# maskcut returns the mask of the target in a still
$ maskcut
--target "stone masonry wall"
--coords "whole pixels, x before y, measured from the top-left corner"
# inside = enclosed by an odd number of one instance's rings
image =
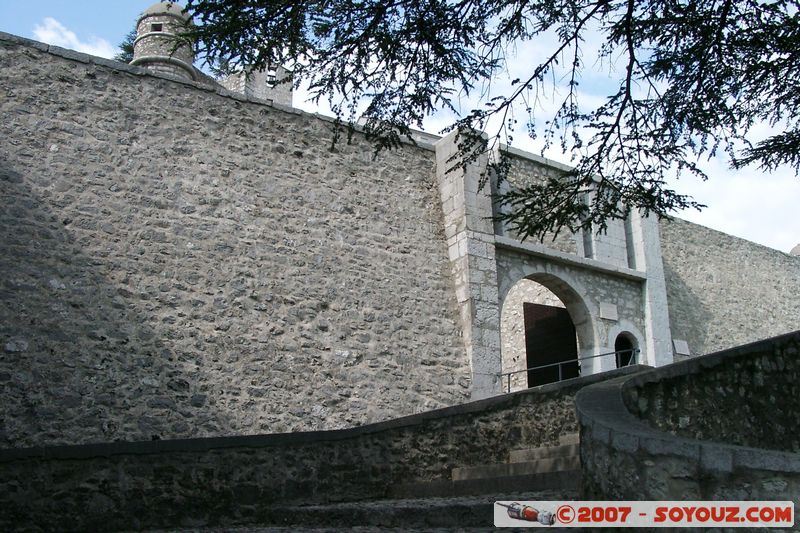
[[[186,527],[269,522],[273,506],[296,501],[309,504],[397,497],[410,483],[451,480],[453,468],[507,461],[511,449],[557,444],[559,436],[577,431],[574,396],[578,389],[610,377],[606,375],[581,378],[369,426],[326,432],[277,435],[60,447],[41,450],[0,450],[0,526],[4,531],[25,529],[62,530],[65,524],[77,531]],[[636,369],[629,368],[610,373],[613,377]]]
[[[330,151],[331,124],[307,114],[251,102],[199,87],[146,75],[143,70],[3,35],[0,39],[0,390],[0,447],[328,429],[357,425],[462,402],[469,395],[470,379],[462,348],[431,151],[409,146],[372,158],[373,149],[360,135]]]
[[[698,225],[676,219],[660,223],[663,260],[667,288],[670,322],[673,338],[687,341],[691,355],[701,355],[800,329],[800,259],[781,252]]]
[[[800,453],[800,335],[796,335],[772,346],[761,342],[758,349],[751,349],[746,346],[732,350],[728,357],[719,359],[714,366],[707,365],[702,371],[695,371],[626,388],[623,393],[628,410],[658,429],[680,436],[701,440],[709,440],[728,444]],[[745,355],[736,357],[737,350]]]
[[[508,169],[506,180],[502,185],[511,189],[520,188],[528,184],[554,177],[558,177],[564,170],[554,165],[547,165],[535,160],[510,153],[507,156],[510,165]],[[557,234],[545,236],[541,243],[547,246],[560,251],[574,254],[578,253],[576,237],[567,230],[563,230]],[[518,235],[509,228],[504,227],[498,234],[518,239]]]

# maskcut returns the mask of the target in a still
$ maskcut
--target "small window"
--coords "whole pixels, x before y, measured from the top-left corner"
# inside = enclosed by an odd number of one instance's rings
[[[154,32],[162,32],[163,30],[163,24],[161,23],[155,23],[151,24],[151,31]]]
[[[272,69],[271,69],[266,72],[268,73],[267,74],[266,83],[269,88],[273,88],[276,84],[277,80],[277,74],[276,70]]]

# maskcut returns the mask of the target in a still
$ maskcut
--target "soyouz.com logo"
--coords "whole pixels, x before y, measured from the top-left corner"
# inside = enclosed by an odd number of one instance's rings
[[[496,501],[494,507],[494,526],[499,527],[572,527],[578,528],[593,527],[694,527],[703,528],[724,526],[749,528],[758,527],[792,527],[794,523],[794,503],[789,501],[569,501]]]

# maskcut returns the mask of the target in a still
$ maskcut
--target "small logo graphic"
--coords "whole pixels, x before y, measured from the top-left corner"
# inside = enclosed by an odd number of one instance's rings
[[[575,511],[573,507],[569,505],[562,505],[557,509],[556,513],[559,523],[564,524],[568,524],[574,521],[576,515]]]
[[[508,505],[503,503],[497,502],[497,505],[506,508],[509,517],[513,519],[526,521],[529,522],[537,522],[543,525],[553,525],[555,522],[555,517],[552,512],[544,511],[537,509],[533,507],[514,502]]]

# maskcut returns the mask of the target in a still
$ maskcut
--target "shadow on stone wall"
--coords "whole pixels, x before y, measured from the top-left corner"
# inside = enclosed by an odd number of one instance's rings
[[[3,207],[0,211],[0,388],[3,400],[0,410],[0,447],[10,447],[65,443],[155,439],[165,435],[197,434],[196,426],[212,423],[218,416],[205,397],[194,389],[194,379],[167,348],[142,314],[132,310],[131,302],[137,300],[147,308],[148,293],[134,294],[108,278],[107,257],[85,255],[70,229],[75,226],[104,232],[100,207],[83,205],[89,216],[59,214],[59,203],[37,195],[26,181],[24,169],[14,168],[0,159],[0,185]],[[55,176],[40,176],[37,185],[58,186]]]
[[[65,337],[98,330],[98,338],[58,344],[53,351],[62,358],[98,361],[73,370],[59,362],[59,372],[90,393],[108,398],[113,408],[153,423],[128,422],[104,435],[83,431],[77,406],[68,436],[59,429],[20,440],[19,446],[116,439],[203,437],[343,428],[461,403],[468,398],[472,380],[464,351],[441,219],[441,203],[433,183],[431,150],[403,145],[374,159],[368,141],[360,134],[333,152],[329,150],[331,122],[300,111],[234,97],[227,92],[149,75],[144,70],[0,33],[0,145],[5,171],[21,174],[4,204],[22,203],[7,230],[14,235],[19,220],[43,219],[29,232],[45,231],[59,240],[45,262],[19,278],[42,293],[34,307],[53,316],[37,332],[63,331]],[[74,326],[59,324],[46,299],[82,299],[86,306],[65,309]],[[90,364],[104,364],[135,373],[125,382]],[[35,244],[21,238],[14,243],[17,255],[33,254]],[[30,335],[15,317],[4,338]],[[24,411],[22,390],[16,387],[15,412]],[[94,409],[94,399],[80,398],[81,408]],[[94,384],[83,377],[99,373],[104,377]],[[21,439],[7,432],[0,445]],[[38,354],[51,352],[28,339]],[[61,410],[61,404],[48,400],[45,404]]]
[[[664,259],[663,266],[667,289],[667,299],[668,303],[671,333],[673,338],[684,340],[688,342],[691,355],[703,355],[708,341],[708,327],[711,315],[706,306],[702,297],[694,292],[692,288],[681,278],[679,273]]]

